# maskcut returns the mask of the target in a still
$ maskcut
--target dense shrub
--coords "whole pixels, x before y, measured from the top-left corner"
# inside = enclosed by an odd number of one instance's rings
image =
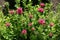
[[[59,16],[59,12],[58,10],[57,14],[53,14],[55,13],[51,10],[52,4],[48,3],[43,3],[39,2],[41,3],[34,6],[33,7],[31,2],[30,0],[26,6],[25,4],[25,0],[24,1],[24,7],[18,6],[20,5],[19,2],[21,1],[17,0],[16,1],[17,4],[14,6],[18,9],[14,10],[15,9],[9,9],[8,5],[9,7],[9,4],[7,3],[5,4],[7,8],[7,10],[5,10],[5,14],[6,13],[4,16],[4,14],[1,10],[0,15],[0,39],[3,40],[57,40],[60,38],[58,37],[60,34],[60,26],[59,19],[58,14]],[[13,6],[12,5],[12,7],[13,7]],[[8,12],[6,12],[6,11],[7,11]]]

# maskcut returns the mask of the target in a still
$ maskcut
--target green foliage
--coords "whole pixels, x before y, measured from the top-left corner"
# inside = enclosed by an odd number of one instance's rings
[[[58,37],[60,34],[59,35],[60,31],[60,23],[58,17],[60,18],[59,16],[58,16],[60,12],[57,12],[55,15],[54,12],[50,9],[52,8],[52,4],[46,3],[44,9],[43,7],[44,11],[43,13],[42,13],[38,11],[39,10],[37,9],[42,7],[39,5],[32,6],[31,3],[32,5],[31,1],[33,0],[29,0],[28,4],[26,6],[26,0],[22,0],[24,7],[25,8],[24,11],[22,10],[20,10],[20,12],[23,11],[21,14],[18,14],[17,12],[18,8],[20,8],[22,8],[18,5],[20,5],[19,2],[21,0],[16,0],[16,5],[15,6],[17,7],[16,11],[15,9],[12,15],[11,12],[9,12],[10,11],[12,11],[8,8],[8,13],[7,14],[5,17],[2,11],[0,13],[0,40],[55,40],[60,39]],[[45,24],[43,24],[43,25],[38,23],[39,18],[40,19],[44,19],[45,20]],[[10,23],[10,25],[7,25],[6,27],[6,23]],[[32,19],[31,17],[30,19],[30,15],[33,15]],[[32,25],[30,24],[32,26],[29,26],[29,23],[32,23]],[[50,24],[51,22],[55,24]],[[22,31],[23,29],[24,31]],[[40,3],[40,0],[39,1]],[[7,5],[8,5],[8,4],[7,3]],[[43,22],[44,22],[44,21],[43,20]],[[52,26],[51,27],[51,25],[52,25]],[[24,29],[25,29],[26,30],[24,30]],[[25,33],[25,34],[24,35],[24,33]],[[50,34],[51,33],[53,34]],[[52,36],[51,37],[51,35],[52,35]]]

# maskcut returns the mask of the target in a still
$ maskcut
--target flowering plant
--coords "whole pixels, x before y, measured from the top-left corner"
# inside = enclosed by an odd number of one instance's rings
[[[0,23],[0,34],[1,38],[0,39],[3,40],[58,40],[58,38],[57,38],[60,32],[60,30],[59,32],[60,28],[58,18],[57,18],[59,13],[55,14],[57,15],[55,16],[53,11],[51,10],[52,4],[46,3],[47,4],[41,3],[38,5],[34,5],[36,6],[29,5],[31,4],[26,5],[27,9],[25,7],[24,11],[23,8],[19,6],[18,5],[16,10],[10,10],[8,7],[8,12],[6,16],[4,16],[4,15],[1,11],[0,13],[0,18],[1,16],[0,20],[1,18]]]

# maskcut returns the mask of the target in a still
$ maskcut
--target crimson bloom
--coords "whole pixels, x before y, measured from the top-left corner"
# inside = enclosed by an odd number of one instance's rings
[[[42,13],[44,12],[44,9],[42,8],[38,8],[38,11]]]
[[[23,29],[22,32],[22,34],[27,34],[27,30],[25,29]]]
[[[45,24],[45,20],[43,19],[39,19],[38,22],[39,24],[44,25]]]
[[[18,8],[17,9],[17,14],[22,14],[23,12],[22,8],[20,7]]]
[[[41,8],[42,7],[45,7],[45,4],[44,3],[40,3]]]
[[[9,26],[10,26],[10,22],[9,24],[8,22],[4,25]]]
[[[52,21],[50,24],[51,27],[55,25],[54,24]]]

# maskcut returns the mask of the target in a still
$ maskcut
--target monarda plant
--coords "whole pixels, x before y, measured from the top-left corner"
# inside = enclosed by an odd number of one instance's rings
[[[60,26],[58,16],[59,13],[56,14],[56,16],[54,16],[54,12],[51,10],[52,4],[46,3],[39,2],[41,3],[39,4],[38,4],[34,6],[33,6],[29,4],[23,7],[27,7],[25,10],[24,8],[20,6],[19,7],[17,3],[16,7],[17,9],[16,10],[12,9],[9,9],[7,6],[8,10],[6,14],[8,15],[4,15],[4,14],[1,10],[0,15],[0,39],[3,40],[57,40],[58,35],[59,37],[60,30]],[[13,7],[13,6],[12,5],[12,7]]]

